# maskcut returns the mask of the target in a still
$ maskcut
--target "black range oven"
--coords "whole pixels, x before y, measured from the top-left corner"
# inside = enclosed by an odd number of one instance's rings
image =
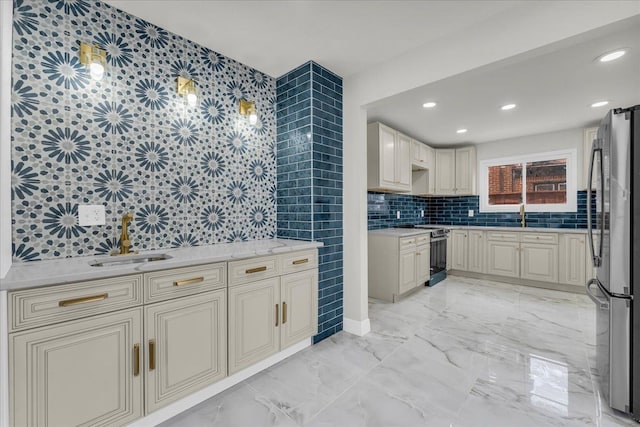
[[[438,227],[431,230],[430,247],[430,258],[431,256],[430,266],[431,276],[428,285],[433,286],[446,278],[447,252],[447,242],[449,233],[448,229]]]

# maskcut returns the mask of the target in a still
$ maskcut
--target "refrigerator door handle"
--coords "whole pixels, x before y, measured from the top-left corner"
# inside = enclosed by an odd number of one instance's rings
[[[601,159],[600,164],[600,180],[602,189],[604,189],[603,177],[602,152],[601,142],[599,139],[595,139],[592,146],[589,168],[587,186],[587,214],[589,246],[592,260],[595,267],[599,267],[601,265],[602,243],[604,224],[604,206],[602,206],[602,220],[598,254],[596,254],[594,245],[593,230],[592,205],[592,190],[591,185],[593,178],[594,166],[596,154],[600,154]],[[604,194],[601,190],[600,194],[601,200],[604,200]]]
[[[586,285],[586,292],[590,299],[597,305],[599,309],[609,309],[609,302],[605,299],[604,301],[596,296],[596,295],[592,293],[591,288],[594,284],[600,290],[597,279],[593,278],[588,281]]]

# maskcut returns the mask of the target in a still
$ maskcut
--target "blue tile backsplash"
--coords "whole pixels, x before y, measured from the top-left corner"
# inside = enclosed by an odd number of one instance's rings
[[[277,79],[277,177],[278,181],[277,200],[278,204],[277,225],[277,236],[324,242],[324,246],[319,249],[319,279],[318,334],[314,338],[315,343],[342,329],[343,309],[343,265],[342,182],[343,178],[342,151],[342,78],[313,62],[309,62]]]
[[[516,213],[480,213],[479,208],[479,196],[466,196],[426,197],[368,192],[368,230],[386,228],[404,224],[432,224],[455,225],[520,227],[520,215]],[[526,219],[528,227],[559,228],[587,228],[587,215],[586,211],[587,191],[577,191],[577,212],[526,212]],[[401,210],[401,220],[396,219],[397,210]],[[420,217],[420,209],[425,209],[425,218]],[[468,217],[468,210],[474,210],[474,217]]]
[[[106,253],[117,247],[120,217],[129,210],[134,213],[131,231],[134,250],[213,244],[223,242],[269,238],[276,234],[276,79],[102,2],[49,0],[14,1],[12,124],[12,197],[13,255],[15,262]],[[80,41],[99,45],[107,51],[107,71],[102,81],[93,81],[78,59]],[[81,227],[77,221],[77,204],[100,204],[106,206],[107,222],[104,226]],[[187,107],[176,92],[176,78],[180,76],[196,79],[200,103],[195,107]],[[259,119],[254,127],[237,113],[240,97],[256,102]]]

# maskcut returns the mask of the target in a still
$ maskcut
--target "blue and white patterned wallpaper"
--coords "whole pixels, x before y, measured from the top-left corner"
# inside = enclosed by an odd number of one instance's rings
[[[135,215],[130,230],[134,250],[200,245],[274,237],[276,229],[275,79],[143,20],[98,1],[70,0],[15,0],[14,5],[12,123],[12,197],[14,261],[22,261],[107,253],[117,246],[121,216],[129,210]],[[102,81],[93,81],[78,59],[80,41],[99,45],[107,50],[107,71]],[[108,224],[101,226],[81,227],[77,220],[77,204],[105,204]],[[175,91],[177,75],[196,79],[200,101],[196,107],[187,107]],[[236,113],[240,97],[255,101],[259,116],[258,124],[252,127]]]

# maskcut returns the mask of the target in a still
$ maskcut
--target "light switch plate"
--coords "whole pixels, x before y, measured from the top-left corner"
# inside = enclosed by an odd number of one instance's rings
[[[421,210],[421,217],[424,217],[424,210]]]
[[[468,217],[474,217],[474,210],[468,210]]]
[[[78,222],[80,226],[104,225],[106,224],[105,205],[78,205]]]
[[[400,211],[397,211],[396,213],[397,219],[400,219],[400,215],[401,215]]]

